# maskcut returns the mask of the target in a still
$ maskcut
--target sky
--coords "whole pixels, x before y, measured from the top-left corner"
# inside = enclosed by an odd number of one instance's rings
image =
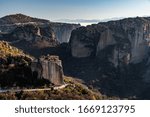
[[[30,16],[42,18],[51,20],[52,21],[78,21],[79,23],[80,19],[87,21],[86,22],[87,24],[88,20],[90,22],[97,20],[102,20],[114,18],[134,17],[139,16],[150,16],[150,0],[0,0],[0,17],[2,17],[6,15],[20,13]]]

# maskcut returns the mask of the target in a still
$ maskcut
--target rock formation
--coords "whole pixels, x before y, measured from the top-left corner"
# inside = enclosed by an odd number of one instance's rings
[[[39,32],[39,29],[42,29],[44,34],[44,35],[42,36],[50,38],[48,37],[50,36],[52,32],[54,37],[55,36],[60,43],[64,42],[68,42],[69,39],[71,34],[71,31],[81,26],[77,24],[72,24],[60,23],[50,22],[49,20],[34,18],[21,14],[14,14],[16,15],[11,15],[0,18],[0,32],[5,33],[3,34],[14,32],[15,29],[16,31],[16,28],[22,28],[22,30],[26,30],[26,26],[27,28],[30,24],[30,27],[34,27],[35,30],[35,26]],[[33,40],[35,38],[33,37],[32,37]],[[39,35],[41,34],[39,33],[38,33]],[[22,34],[25,35],[27,34]],[[16,37],[19,38],[21,37]],[[31,39],[31,37],[29,38]],[[31,29],[32,31],[32,28]]]
[[[94,55],[98,56],[96,57],[101,57],[102,51],[109,47],[110,48],[111,48],[109,55],[111,54],[111,63],[112,61],[115,65],[119,64],[117,62],[118,60],[123,62],[132,63],[138,63],[140,62],[147,57],[150,40],[150,18],[142,18],[136,17],[138,18],[131,18],[122,20],[106,22],[107,23],[100,23],[98,24],[85,27],[82,27],[73,31],[72,34],[70,41],[72,56],[77,57],[88,57]]]
[[[17,27],[8,34],[5,34],[3,35],[4,39],[12,43],[13,44],[19,43],[18,44],[22,41],[24,41],[30,44],[32,44],[32,46],[37,46],[37,48],[48,47],[54,46],[58,43],[55,37],[55,35],[53,31],[50,27],[46,26],[47,27],[40,27],[36,25],[28,24],[24,25],[22,25]],[[37,44],[40,43],[39,45]]]
[[[109,73],[112,74],[108,77],[111,78],[116,78],[120,79],[120,83],[122,79],[134,79],[139,78],[139,80],[143,79],[143,81],[150,82],[150,64],[149,60],[150,42],[150,18],[146,17],[145,18],[139,17],[135,18],[129,18],[121,20],[116,21],[112,21],[95,24],[85,27],[81,27],[73,31],[70,40],[69,44],[72,56],[76,58],[92,57],[96,58],[99,62],[98,64],[97,62],[98,69],[100,69],[101,70],[94,73],[100,73],[107,74],[106,77]],[[113,71],[115,72],[109,71],[108,73],[108,68],[115,70]],[[99,64],[104,64],[104,63],[108,65],[99,66]],[[100,78],[104,76],[99,76]]]
[[[34,60],[31,64],[31,68],[33,75],[36,71],[37,75],[38,80],[39,79],[43,78],[48,80],[55,85],[62,85],[64,84],[63,77],[63,70],[62,66],[61,61],[58,56],[48,56],[46,57],[44,56],[42,57],[38,60]]]
[[[35,18],[30,17],[22,14],[14,14],[16,15],[11,15],[0,18],[0,40],[4,40],[9,42],[14,46],[25,51],[26,52],[33,55],[33,56],[38,57],[44,54],[49,54],[46,50],[49,48],[53,48],[58,46],[59,44],[64,42],[68,42],[69,38],[70,38],[71,32],[72,30],[77,28],[81,25],[73,24],[59,23],[51,22],[48,20],[41,19]]]
[[[60,23],[51,23],[51,26],[56,36],[56,37],[60,43],[66,42],[70,42],[69,41],[71,34],[72,31],[77,28],[81,26],[78,24],[74,24]]]
[[[11,46],[8,42],[4,41],[0,41],[0,59],[7,59],[9,57],[26,57],[30,59],[33,59],[28,55],[26,54],[21,50],[15,47]]]

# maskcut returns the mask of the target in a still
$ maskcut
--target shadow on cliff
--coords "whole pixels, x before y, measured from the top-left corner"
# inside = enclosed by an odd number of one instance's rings
[[[129,99],[141,99],[141,95],[147,87],[140,76],[142,76],[142,72],[141,72],[143,68],[143,63],[137,64],[130,64],[129,66],[122,68],[114,68],[110,63],[105,60],[101,60],[94,58],[96,57],[82,58],[74,58],[70,57],[66,59],[63,59],[63,63],[64,71],[65,75],[71,76],[75,78],[79,78],[86,82],[84,83],[90,87],[93,87],[99,90],[101,93],[106,95],[107,96],[118,97],[122,99],[126,98]]]

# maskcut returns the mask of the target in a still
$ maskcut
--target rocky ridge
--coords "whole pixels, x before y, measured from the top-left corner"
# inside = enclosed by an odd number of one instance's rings
[[[35,22],[42,23],[46,23],[50,21],[47,20],[35,18],[32,18],[32,17],[21,14],[14,14],[12,15],[8,15],[1,18],[0,19],[0,24],[3,25],[8,25],[15,24],[19,23],[17,24],[22,23]]]
[[[39,29],[43,28],[42,29],[41,33],[42,32],[48,35],[43,35],[49,38],[49,36],[47,36],[52,34],[50,33],[54,33],[51,35],[55,35],[55,36],[60,43],[64,42],[68,42],[71,34],[71,31],[81,26],[77,24],[72,24],[62,23],[52,22],[48,20],[35,18],[21,14],[13,14],[15,15],[10,15],[0,18],[0,29],[1,33],[5,33],[3,34],[14,32],[14,31],[16,28],[20,28],[20,27],[24,29],[26,29],[26,25],[31,27],[32,25],[32,27],[36,27],[38,28],[38,34],[40,34],[40,30]],[[33,39],[34,39],[33,35],[32,38]],[[49,28],[50,30],[50,31],[48,30]],[[31,34],[30,37],[31,39]],[[20,38],[19,36],[18,38]]]
[[[9,42],[14,46],[25,51],[26,52],[33,55],[35,57],[39,57],[44,54],[50,54],[44,51],[48,49],[49,48],[53,48],[57,47],[60,43],[68,42],[71,34],[71,31],[81,26],[76,24],[72,24],[62,23],[52,22],[48,20],[35,18],[21,14],[13,14],[15,15],[10,15],[0,18],[0,40],[8,41]]]
[[[10,46],[8,42],[4,41],[0,41],[0,57],[3,58],[10,56],[18,56],[23,55],[21,56],[25,55],[22,50],[20,50],[15,47]]]

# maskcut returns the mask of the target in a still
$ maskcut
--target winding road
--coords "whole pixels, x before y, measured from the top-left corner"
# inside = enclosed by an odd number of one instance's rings
[[[23,91],[27,92],[40,91],[49,91],[53,89],[51,88],[37,88],[35,89],[0,89],[0,93],[9,92],[18,92]],[[61,89],[65,88],[68,84],[63,84],[65,85],[57,86],[53,87],[54,90]]]

